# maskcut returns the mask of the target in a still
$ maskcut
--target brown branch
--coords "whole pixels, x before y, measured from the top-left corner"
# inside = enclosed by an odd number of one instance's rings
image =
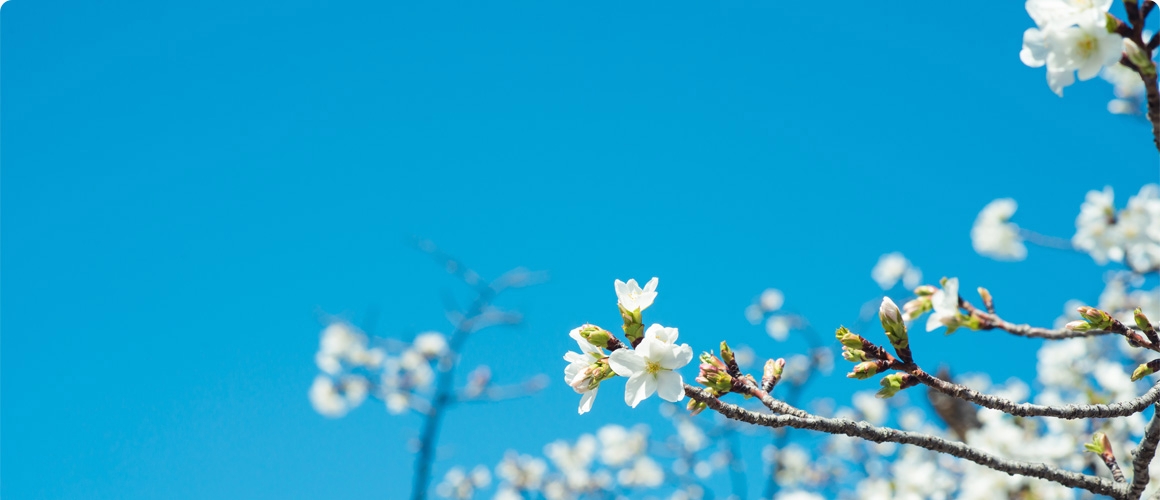
[[[1136,450],[1133,462],[1133,469],[1134,477],[1126,498],[1135,499],[1140,497],[1149,482],[1149,467],[1156,453],[1157,445],[1160,440],[1160,412],[1156,412],[1153,416],[1139,445]]]
[[[945,394],[1014,416],[1025,417],[1043,416],[1065,419],[1110,418],[1127,416],[1140,412],[1160,400],[1160,383],[1154,386],[1142,396],[1126,401],[1111,404],[1050,406],[1027,403],[1019,403],[992,395],[984,394],[964,386],[947,381],[929,374],[917,367],[901,367],[925,385]]]
[[[964,459],[1000,472],[1049,480],[1063,485],[1117,498],[1125,498],[1125,490],[1111,480],[1064,470],[1041,463],[1031,463],[1006,459],[989,454],[961,443],[924,434],[874,426],[865,422],[857,422],[847,419],[832,419],[815,416],[775,415],[758,413],[721,401],[705,390],[686,384],[685,393],[691,398],[703,403],[727,418],[771,428],[781,428],[786,427],[813,430],[829,434],[838,434],[859,438],[878,443],[889,442],[912,445]]]

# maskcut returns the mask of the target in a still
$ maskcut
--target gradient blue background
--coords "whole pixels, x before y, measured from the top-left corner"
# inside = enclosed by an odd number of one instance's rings
[[[1084,192],[1110,183],[1122,202],[1144,183],[1158,181],[1157,156],[1143,121],[1106,114],[1110,85],[1100,81],[1078,84],[1062,100],[1047,90],[1042,69],[1025,68],[1017,58],[1022,30],[1032,25],[1018,2],[999,5],[745,1],[328,2],[293,0],[224,3],[15,0],[3,6],[2,23],[2,372],[1,492],[4,498],[400,498],[410,489],[411,457],[403,445],[418,432],[416,417],[391,417],[375,403],[336,421],[315,415],[306,399],[323,314],[344,314],[358,322],[377,309],[377,334],[405,337],[425,329],[446,329],[439,294],[463,289],[405,241],[426,236],[491,277],[516,265],[551,272],[552,281],[501,300],[527,314],[522,329],[490,332],[469,341],[465,364],[490,363],[500,383],[548,372],[553,384],[536,398],[454,411],[448,418],[436,474],[455,464],[496,463],[508,447],[537,454],[545,443],[615,423],[656,422],[656,400],[632,411],[620,402],[619,385],[602,393],[592,414],[576,416],[577,395],[558,381],[569,328],[586,321],[616,326],[612,279],[661,277],[660,298],[648,318],[674,326],[699,350],[725,337],[774,357],[805,351],[800,340],[778,345],[745,321],[741,310],[766,286],[776,286],[823,331],[855,318],[858,306],[878,293],[868,271],[883,252],[902,250],[932,277],[960,275],[966,290],[985,284],[1011,319],[1050,324],[1068,298],[1096,299],[1102,271],[1083,256],[1032,247],[1027,264],[995,263],[972,253],[967,232],[978,209],[994,197],[1015,196],[1021,204],[1016,221],[1045,233],[1069,237]],[[983,334],[921,336],[911,341],[925,361],[1031,379],[1037,342]],[[810,392],[841,401],[875,383],[832,380]]]

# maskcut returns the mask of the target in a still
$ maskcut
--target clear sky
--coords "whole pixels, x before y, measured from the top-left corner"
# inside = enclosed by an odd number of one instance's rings
[[[372,403],[337,421],[314,414],[306,397],[323,316],[338,313],[360,322],[377,310],[376,334],[408,338],[419,330],[446,329],[440,296],[463,289],[405,242],[414,235],[429,238],[489,276],[518,265],[551,272],[551,281],[500,301],[527,314],[522,329],[484,333],[468,342],[467,366],[488,362],[501,383],[549,373],[553,384],[532,399],[454,410],[448,418],[436,474],[455,464],[496,463],[508,448],[536,454],[545,443],[612,424],[656,421],[656,399],[628,410],[615,387],[600,396],[591,414],[576,416],[577,395],[559,381],[569,329],[587,321],[616,327],[613,279],[661,277],[660,296],[650,313],[701,351],[726,338],[775,357],[805,350],[800,340],[778,344],[745,321],[742,310],[764,287],[775,286],[823,332],[853,319],[859,306],[879,293],[868,272],[882,252],[901,250],[931,277],[959,275],[965,290],[987,285],[1011,320],[1049,324],[1069,298],[1096,299],[1102,272],[1085,256],[1032,247],[1026,264],[996,263],[972,253],[968,233],[976,212],[991,199],[1013,195],[1021,203],[1016,221],[1045,233],[1069,237],[1085,191],[1112,184],[1120,201],[1157,176],[1157,158],[1144,121],[1107,114],[1108,83],[1078,83],[1061,100],[1048,90],[1042,69],[1025,68],[1017,58],[1022,31],[1032,25],[1019,3],[881,2],[692,1],[330,2],[298,0],[225,2],[11,0],[0,13],[2,72],[2,242],[0,493],[6,499],[398,498],[409,489],[411,457],[404,444],[418,432],[416,417],[392,417]],[[955,368],[1031,379],[1036,341],[969,333],[912,338],[917,355]],[[813,387],[812,396],[843,400],[877,384],[834,379]]]

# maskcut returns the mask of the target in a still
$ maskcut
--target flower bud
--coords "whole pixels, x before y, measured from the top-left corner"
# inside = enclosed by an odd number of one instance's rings
[[[1145,377],[1154,373],[1156,368],[1151,365],[1156,364],[1154,360],[1153,362],[1151,362],[1139,365],[1131,375],[1131,381],[1137,381]]]
[[[1137,326],[1142,330],[1146,332],[1153,329],[1153,328],[1149,320],[1143,313],[1141,309],[1137,307],[1134,312],[1134,320]]]
[[[977,290],[982,300],[985,307],[990,311],[993,307],[993,298],[988,289],[982,287],[978,287]]]
[[[863,362],[869,359],[866,355],[865,351],[858,349],[844,348],[842,354],[843,358],[848,361],[857,363],[858,362]]]
[[[778,382],[782,376],[786,361],[780,358],[776,360],[768,360],[764,365],[762,381],[762,389],[767,392],[771,391]]]
[[[609,341],[612,337],[611,333],[595,325],[589,324],[585,324],[580,327],[579,335],[593,345],[602,348],[608,348]]]
[[[692,399],[691,398],[687,405],[687,409],[691,412],[689,413],[694,416],[700,413],[708,407],[705,403]]]
[[[907,320],[913,320],[932,309],[932,303],[930,298],[927,296],[911,300],[905,303],[903,307],[904,318]]]
[[[1092,453],[1103,456],[1106,452],[1111,447],[1110,442],[1104,433],[1097,432],[1093,434],[1091,442],[1084,444],[1085,450]]]
[[[892,345],[897,349],[904,349],[908,347],[908,339],[905,325],[902,319],[902,313],[896,305],[889,297],[885,297],[882,302],[879,313],[881,323]]]
[[[1065,325],[1065,329],[1080,332],[1085,332],[1091,330],[1091,325],[1087,321],[1081,320],[1077,320],[1069,322]]]
[[[1123,53],[1133,64],[1137,66],[1142,74],[1149,76],[1156,76],[1156,67],[1146,52],[1138,45],[1133,41],[1128,38],[1123,38]]]
[[[847,378],[853,378],[861,380],[869,378],[878,373],[878,363],[874,361],[865,361],[854,366],[853,371],[847,374]]]
[[[1091,328],[1104,330],[1112,326],[1112,320],[1109,314],[1101,310],[1092,307],[1082,306],[1076,309],[1081,316],[1091,324]]]
[[[721,358],[727,366],[732,366],[735,362],[734,354],[725,341],[722,341],[720,344]]]
[[[919,297],[928,297],[932,295],[939,290],[938,288],[931,285],[923,285],[914,289],[914,294]]]
[[[882,378],[881,381],[882,388],[876,394],[876,396],[883,399],[892,397],[903,388],[904,378],[905,374],[897,373],[893,373]]]

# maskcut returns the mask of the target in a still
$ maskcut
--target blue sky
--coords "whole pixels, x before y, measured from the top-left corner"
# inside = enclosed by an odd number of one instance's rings
[[[507,448],[536,453],[547,442],[612,424],[656,421],[654,400],[632,412],[609,390],[588,416],[575,415],[576,394],[558,381],[569,328],[588,321],[615,327],[613,279],[662,277],[653,319],[678,328],[695,349],[708,349],[723,337],[775,357],[803,351],[800,341],[777,344],[744,320],[742,309],[766,286],[782,288],[790,306],[824,330],[853,320],[860,305],[878,293],[868,273],[880,254],[900,249],[931,277],[958,275],[965,289],[987,285],[1012,320],[1050,324],[1068,298],[1095,300],[1102,273],[1087,257],[1034,247],[1023,264],[991,262],[971,252],[968,231],[977,210],[994,197],[1015,196],[1023,226],[1067,237],[1085,191],[1112,184],[1121,201],[1157,176],[1157,159],[1144,122],[1105,113],[1110,86],[1099,80],[1074,86],[1063,100],[1048,91],[1042,70],[1025,68],[1017,58],[1022,31],[1032,24],[1017,1],[1004,6],[857,2],[824,9],[811,2],[328,2],[293,0],[214,4],[182,2],[79,2],[12,0],[0,13],[2,72],[0,220],[3,230],[0,491],[5,498],[293,498],[400,497],[409,489],[410,456],[404,447],[419,423],[371,404],[338,421],[316,416],[306,399],[322,316],[342,313],[358,322],[378,310],[377,333],[405,338],[420,330],[445,329],[439,294],[463,289],[405,241],[425,236],[489,276],[518,265],[551,272],[552,281],[501,301],[526,313],[525,326],[472,338],[465,364],[490,363],[501,383],[547,372],[554,383],[536,398],[455,411],[448,418],[437,474],[453,464],[496,463]],[[982,333],[912,339],[917,356],[955,368],[1030,378],[1036,342]],[[832,380],[811,393],[840,400],[874,384]]]

